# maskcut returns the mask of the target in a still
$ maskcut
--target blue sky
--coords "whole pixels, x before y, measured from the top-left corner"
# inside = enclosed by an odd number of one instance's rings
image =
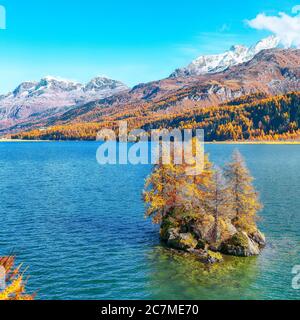
[[[217,53],[229,48],[231,44],[239,43],[248,45],[271,33],[267,30],[257,30],[246,24],[245,20],[255,18],[259,13],[274,16],[283,11],[290,14],[293,7],[298,3],[294,1],[256,0],[246,1],[199,1],[154,0],[150,1],[132,0],[122,1],[116,0],[112,1],[90,0],[81,1],[57,0],[0,0],[0,5],[5,6],[7,30],[0,30],[0,93],[7,92],[24,80],[37,80],[46,75],[58,76],[85,82],[97,75],[103,75],[120,80],[131,86],[141,82],[154,80],[168,76],[174,69],[185,65],[200,54]]]

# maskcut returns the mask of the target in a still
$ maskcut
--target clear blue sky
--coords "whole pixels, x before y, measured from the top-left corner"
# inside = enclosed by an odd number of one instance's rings
[[[240,1],[206,1],[196,0],[189,1],[153,0],[149,1],[135,0],[112,1],[92,0],[79,1],[61,0],[0,0],[0,4],[6,8],[7,30],[0,30],[0,92],[3,93],[13,89],[16,85],[25,80],[37,80],[45,75],[59,76],[85,82],[97,75],[103,75],[120,80],[131,86],[141,82],[154,80],[168,76],[174,69],[185,65],[200,54],[217,53],[229,48],[231,44],[240,43],[248,45],[271,33],[252,29],[245,23],[245,19],[251,19],[261,12],[275,16],[280,11],[290,12],[292,7],[298,4],[294,1],[262,0]]]

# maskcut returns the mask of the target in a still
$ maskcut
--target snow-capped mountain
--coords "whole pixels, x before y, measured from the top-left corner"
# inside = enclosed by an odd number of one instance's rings
[[[229,50],[223,53],[215,55],[204,55],[199,57],[190,63],[187,67],[175,70],[169,77],[179,77],[194,76],[201,75],[209,73],[215,73],[223,71],[232,66],[249,61],[258,53],[263,50],[268,49],[272,49],[278,47],[280,43],[280,39],[274,36],[270,36],[270,37],[263,39],[254,45],[248,48],[248,47],[241,45],[236,45],[232,46]]]
[[[27,118],[33,114],[44,112],[50,109],[54,109],[66,108],[80,105],[88,102],[105,98],[128,89],[126,85],[121,82],[104,77],[96,77],[86,84],[81,84],[73,81],[47,76],[38,81],[29,81],[21,83],[15,90],[5,95],[0,95],[0,127],[6,124],[10,125],[19,120]]]

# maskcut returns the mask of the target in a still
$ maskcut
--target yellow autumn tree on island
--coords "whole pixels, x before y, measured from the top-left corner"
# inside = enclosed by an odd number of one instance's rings
[[[160,163],[155,166],[151,175],[147,178],[143,194],[146,205],[146,217],[151,217],[154,223],[160,224],[160,236],[162,240],[168,247],[196,254],[202,261],[211,263],[221,261],[223,256],[219,253],[240,256],[258,255],[265,244],[264,236],[257,228],[257,213],[262,207],[257,193],[253,185],[253,180],[240,153],[236,151],[233,155],[232,160],[222,169],[216,168],[210,161],[208,155],[205,155],[203,169],[200,174],[193,176],[186,175],[186,164],[164,164]]]
[[[262,204],[260,203],[258,194],[253,185],[253,178],[250,173],[246,166],[243,158],[239,152],[235,151],[232,157],[232,161],[224,166],[224,175],[227,181],[227,185],[229,189],[231,196],[231,206],[233,210],[234,214],[234,219],[233,221],[235,226],[248,232],[253,232],[257,229],[256,224],[258,217],[256,213],[262,209]]]

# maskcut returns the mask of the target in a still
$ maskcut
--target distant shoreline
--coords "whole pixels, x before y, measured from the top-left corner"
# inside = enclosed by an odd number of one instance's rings
[[[298,141],[209,141],[204,143],[207,144],[213,144],[217,145],[218,144],[222,144],[251,145],[300,145],[300,141],[296,140]],[[0,137],[0,143],[11,142],[72,142],[70,141],[77,142],[94,142],[97,140],[34,140],[14,139],[1,139]]]
[[[0,137],[0,143],[3,142],[1,143],[10,142],[53,142],[56,140],[32,140],[16,139],[1,139]]]

